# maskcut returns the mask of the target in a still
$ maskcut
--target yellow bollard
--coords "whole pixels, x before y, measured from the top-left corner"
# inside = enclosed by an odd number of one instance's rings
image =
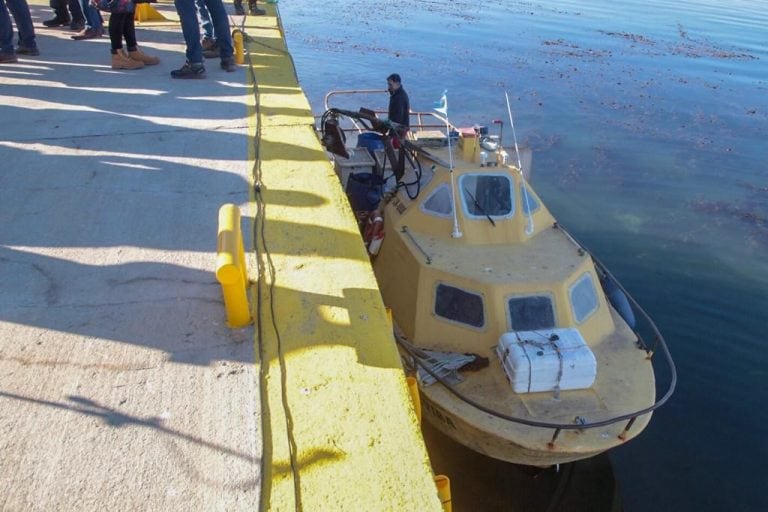
[[[416,416],[420,424],[421,421],[421,408],[419,390],[417,380],[416,378],[411,376],[407,376],[406,379],[409,391]]]
[[[241,65],[245,63],[244,56],[244,36],[243,32],[239,29],[235,29],[232,33],[232,37],[234,49],[234,58],[236,63]]]
[[[438,496],[441,502],[444,512],[452,512],[452,504],[450,486],[450,482],[449,478],[445,475],[436,475],[434,479],[438,492]]]
[[[233,328],[242,327],[251,323],[251,316],[246,292],[247,272],[245,268],[244,253],[240,223],[240,213],[238,207],[233,204],[225,204],[219,210],[217,246],[216,277],[222,286],[222,291],[224,300],[228,326]]]

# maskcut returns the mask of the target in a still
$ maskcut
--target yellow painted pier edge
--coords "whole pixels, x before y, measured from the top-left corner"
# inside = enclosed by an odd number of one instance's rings
[[[249,111],[250,157],[253,163],[254,242],[258,272],[257,286],[251,287],[261,379],[263,440],[262,497],[260,510],[268,511],[438,511],[443,510],[382,299],[353,215],[336,176],[314,133],[312,111],[299,84],[282,32],[276,4],[266,4],[267,16],[246,17],[246,63],[254,95]]]

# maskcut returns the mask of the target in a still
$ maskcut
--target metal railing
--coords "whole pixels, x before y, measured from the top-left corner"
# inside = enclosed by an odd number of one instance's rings
[[[415,111],[411,110],[409,114],[412,120],[417,121],[410,125],[412,130],[418,131],[428,129],[444,129],[446,125],[446,119],[435,112],[427,111]],[[388,94],[388,90],[374,89],[363,89],[359,90],[337,90],[328,92],[324,98],[324,110],[326,111],[333,107],[331,105],[331,99],[337,96],[343,96]],[[341,129],[346,132],[362,132],[366,130],[353,120],[349,120],[355,127],[353,128]],[[370,109],[378,115],[387,115],[389,111],[382,109]],[[434,119],[434,122],[425,122],[425,118],[429,118]],[[455,126],[448,124],[452,130],[456,130]],[[322,116],[315,116],[317,126],[317,120]]]

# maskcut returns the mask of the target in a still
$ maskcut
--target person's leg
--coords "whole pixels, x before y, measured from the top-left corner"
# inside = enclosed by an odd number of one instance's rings
[[[70,30],[82,31],[85,27],[85,17],[82,8],[80,4],[80,0],[63,0],[66,1],[71,15]]]
[[[34,28],[27,0],[5,0],[8,9],[14,18],[19,34],[19,48],[16,53],[31,55],[39,55],[36,42]]]
[[[89,0],[82,0],[82,4],[81,6],[85,19],[86,26],[84,30],[78,34],[70,37],[75,40],[81,40],[99,38],[103,35],[103,19],[99,10],[91,5]]]
[[[123,35],[125,39],[128,52],[128,57],[132,60],[138,61],[146,65],[154,65],[159,63],[159,58],[145,54],[138,47],[135,28],[135,20],[132,12],[132,15],[127,18],[123,26]]]
[[[266,14],[266,11],[260,8],[258,8],[257,4],[257,0],[249,0],[248,5],[249,3],[249,14],[253,16],[257,16]]]
[[[200,27],[197,21],[197,11],[194,0],[173,0],[181,21],[182,31],[186,45],[186,63],[180,68],[170,72],[172,78],[205,78],[205,69],[203,63],[203,53],[200,36]]]
[[[197,21],[197,10],[193,0],[173,0],[180,18],[182,28],[182,32],[186,45],[186,57],[188,62],[192,64],[203,64],[203,59],[199,25]]]
[[[87,27],[100,30],[103,30],[103,19],[99,10],[90,3],[90,0],[81,0],[81,6],[85,19]]]
[[[43,25],[50,28],[55,27],[69,25],[71,21],[66,5],[67,0],[50,0],[49,6],[54,10],[54,18],[44,21],[43,20]]]
[[[5,0],[0,0],[0,63],[10,63],[17,62],[17,59],[13,43],[13,28],[10,14],[6,6]]]
[[[217,41],[220,51],[220,57],[223,59],[228,59],[233,57],[233,48],[228,16],[222,0],[204,0],[212,17],[214,26],[214,31],[217,36]]]
[[[123,23],[123,35],[126,42],[127,47],[128,51],[135,51],[137,48],[137,42],[135,28],[135,20],[134,13],[130,13],[131,15],[126,17]]]
[[[130,59],[123,52],[122,40],[125,31],[124,27],[128,20],[133,21],[134,13],[111,13],[108,28],[109,32],[112,58],[112,69],[139,69],[144,66],[142,62]]]
[[[214,28],[208,8],[204,0],[195,0],[197,11],[198,20],[204,41],[206,39],[215,40]]]

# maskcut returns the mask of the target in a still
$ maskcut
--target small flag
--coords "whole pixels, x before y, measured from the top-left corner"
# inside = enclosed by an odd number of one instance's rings
[[[447,110],[448,112],[447,90],[445,90],[439,102],[435,102],[433,110],[434,110],[446,116],[448,115]]]

